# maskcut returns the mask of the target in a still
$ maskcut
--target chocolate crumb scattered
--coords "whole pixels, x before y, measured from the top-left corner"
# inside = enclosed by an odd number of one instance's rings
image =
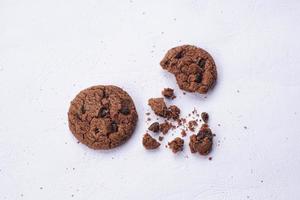
[[[184,137],[187,135],[186,131],[184,130],[181,131],[181,136]]]
[[[158,148],[160,145],[160,143],[158,142],[152,137],[147,133],[143,136],[143,145],[146,149],[150,150]]]
[[[212,157],[207,158],[210,160],[212,160]]]
[[[146,115],[149,116],[150,114],[150,112],[147,112]]]
[[[192,120],[188,122],[188,127],[190,131],[194,132],[195,131],[195,127],[199,124],[194,120]]]
[[[160,128],[160,130],[165,136],[172,127],[172,124],[166,121],[165,122],[160,124],[159,126]]]
[[[151,121],[151,117],[150,119],[148,116],[147,121]]]
[[[206,155],[211,152],[213,141],[213,136],[211,130],[208,126],[207,124],[203,124],[198,134],[197,135],[193,134],[194,135],[190,136],[190,141],[189,145],[190,147],[191,153],[195,153],[197,152],[201,155]]]
[[[159,123],[157,122],[155,122],[151,124],[148,129],[149,130],[156,133],[159,132],[160,126],[159,128]]]
[[[247,129],[249,127],[245,126],[244,125],[244,129]]]
[[[173,153],[176,153],[183,150],[184,140],[178,137],[175,138],[175,139],[168,143],[169,146]]]
[[[162,90],[162,95],[167,98],[170,99],[175,99],[176,97],[174,94],[174,90],[170,88],[164,88],[163,92]]]
[[[202,120],[206,123],[208,122],[209,117],[208,113],[204,112],[202,112],[201,115]]]
[[[159,141],[161,141],[165,138],[163,136],[159,136],[158,140],[159,138]]]

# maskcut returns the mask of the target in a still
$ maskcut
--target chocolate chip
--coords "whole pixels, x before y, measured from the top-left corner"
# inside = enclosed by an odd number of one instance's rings
[[[116,122],[114,120],[111,124],[110,129],[111,132],[114,133],[112,132],[117,132],[118,131],[118,127]]]
[[[108,113],[108,109],[104,107],[103,107],[99,110],[98,117],[104,118],[102,117],[105,117]]]
[[[85,114],[86,111],[83,104],[80,108],[80,112],[83,114]]]
[[[197,62],[199,63],[197,63],[200,68],[203,68],[205,66],[206,60],[202,58]]]
[[[127,100],[123,100],[121,103],[121,110],[120,108],[119,112],[125,115],[128,115],[130,113],[130,109],[129,108],[130,102]]]
[[[175,57],[177,59],[179,59],[183,57],[183,55],[182,51],[181,51],[177,53]]]
[[[200,74],[196,74],[195,78],[195,82],[200,83],[201,83],[202,79],[202,76]]]
[[[97,128],[94,129],[95,134],[99,133],[99,129]]]

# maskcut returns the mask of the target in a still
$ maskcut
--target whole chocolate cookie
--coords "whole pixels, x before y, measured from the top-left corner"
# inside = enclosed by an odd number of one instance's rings
[[[82,143],[93,149],[109,149],[114,148],[122,144],[130,138],[135,128],[138,117],[135,106],[132,99],[125,91],[118,87],[110,85],[106,86],[99,85],[88,88],[80,92],[72,101],[69,110],[68,115],[69,127],[74,136]]]
[[[164,69],[175,75],[177,83],[181,89],[190,92],[197,92],[203,94],[207,93],[215,84],[217,77],[217,73],[216,66],[213,59],[209,53],[202,49],[195,46],[189,45],[184,45],[173,48],[168,51],[163,59],[160,63],[163,69]]]

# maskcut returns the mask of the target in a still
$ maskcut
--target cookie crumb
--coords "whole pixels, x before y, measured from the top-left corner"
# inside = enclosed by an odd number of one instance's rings
[[[181,132],[181,136],[184,137],[187,135],[186,131],[183,129]]]
[[[249,127],[245,126],[244,125],[244,129],[247,129]]]
[[[147,121],[151,121],[151,117],[150,119],[148,116]]]
[[[148,117],[150,114],[150,112],[145,113]]]
[[[195,153],[197,152],[201,155],[205,155],[209,154],[212,148],[213,141],[213,137],[211,129],[209,128],[207,124],[203,124],[200,130],[197,135],[193,134],[194,135],[190,136],[190,141],[189,145],[191,153]]]
[[[156,115],[163,117],[167,117],[168,111],[168,109],[163,98],[150,98],[148,101],[148,105],[149,105]]]
[[[180,110],[177,106],[173,105],[172,105],[170,106],[169,106],[168,110],[168,114],[167,118],[169,119],[171,118],[175,120],[177,120],[179,118],[181,110],[180,112]]]
[[[166,121],[165,122],[160,124],[159,126],[160,128],[160,130],[165,136],[172,127],[172,124]]]
[[[157,149],[160,145],[160,143],[158,142],[152,137],[147,133],[143,136],[143,146],[148,150]]]
[[[208,113],[204,112],[202,112],[201,115],[202,120],[206,123],[208,122],[209,117]]]
[[[194,132],[195,131],[195,127],[199,124],[194,120],[192,120],[188,122],[188,127],[190,131]]]
[[[172,151],[174,153],[176,153],[183,150],[184,140],[178,137],[175,138],[175,139],[168,143],[169,147]]]
[[[163,92],[162,90],[162,95],[167,98],[170,99],[175,99],[176,97],[174,94],[174,90],[170,88],[164,88]]]
[[[212,159],[212,157],[207,158],[211,161]]]
[[[40,187],[40,190],[44,189],[42,188],[44,187]]]
[[[158,122],[155,122],[151,124],[148,129],[149,130],[156,133],[159,132],[159,127],[160,129],[159,124]]]
[[[165,138],[163,136],[159,136],[158,140],[159,138],[159,141],[161,141]]]

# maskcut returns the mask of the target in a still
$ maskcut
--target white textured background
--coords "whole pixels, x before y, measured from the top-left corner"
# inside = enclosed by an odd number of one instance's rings
[[[285,200],[300,200],[300,126],[300,77],[300,41],[300,2],[296,0],[235,1],[157,0],[130,0],[124,1],[110,0],[0,0],[0,200],[22,199],[26,200],[81,199],[85,200],[112,199],[139,199],[239,200],[244,199]],[[139,123],[133,137],[122,147],[106,152],[91,150],[77,142],[68,130],[66,115],[70,101],[81,89],[98,84],[115,84],[125,89],[134,98],[139,114]],[[217,136],[214,141],[220,141],[220,146],[216,145],[211,155],[213,160],[191,154],[186,145],[185,152],[175,156],[163,146],[156,152],[145,151],[141,144],[141,138],[146,129],[145,118],[148,97],[158,97],[162,88],[167,86],[175,88],[178,96],[174,103],[180,106],[186,115],[195,106],[198,110],[210,112],[210,124]],[[207,49],[215,59],[219,74],[218,84],[206,99],[197,95],[182,95],[171,76],[160,68],[159,63],[166,50],[174,46],[188,43]]]

